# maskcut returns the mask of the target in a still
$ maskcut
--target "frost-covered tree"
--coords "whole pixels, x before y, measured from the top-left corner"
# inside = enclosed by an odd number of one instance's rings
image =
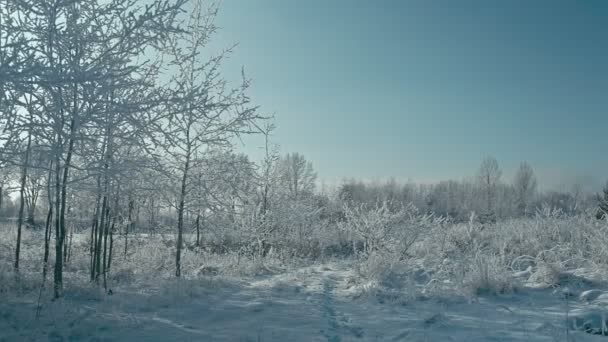
[[[294,153],[289,153],[280,159],[280,175],[283,185],[291,198],[297,200],[313,193],[316,185],[315,183],[317,175],[314,171],[312,164],[312,162],[306,160],[306,158],[301,154],[296,152]]]
[[[272,132],[275,128],[274,124],[268,123],[260,129],[264,136],[264,158],[261,162],[259,171],[257,177],[258,183],[259,211],[262,221],[272,206],[272,202],[276,193],[279,179],[280,181],[278,163],[280,159],[277,145],[271,145],[270,138]]]
[[[337,191],[337,197],[342,201],[348,203],[353,203],[351,202],[360,203],[369,202],[368,186],[362,182],[352,179],[347,181],[340,185]]]
[[[11,0],[2,1],[0,27],[0,58],[2,123],[12,135],[4,135],[3,155],[16,154],[17,150],[9,148],[13,141],[24,137],[48,148],[52,164],[50,176],[53,180],[53,216],[55,231],[55,254],[54,287],[55,298],[62,295],[64,254],[68,210],[72,196],[71,192],[76,182],[73,175],[88,177],[87,172],[96,173],[100,165],[86,163],[90,150],[85,147],[102,143],[108,135],[103,131],[109,115],[121,115],[135,108],[141,109],[139,90],[156,78],[150,72],[151,64],[143,54],[153,52],[167,36],[181,32],[174,22],[186,0],[152,0],[142,6],[138,1],[130,0],[103,1],[99,0],[68,1],[64,0]],[[118,110],[117,102],[127,105]],[[122,101],[116,101],[119,95]]]
[[[176,276],[181,277],[181,254],[183,242],[184,219],[188,195],[191,190],[189,186],[194,162],[204,159],[204,154],[211,149],[230,148],[233,138],[241,134],[254,133],[258,131],[252,123],[262,118],[257,112],[257,108],[251,105],[247,93],[250,83],[243,73],[242,83],[230,88],[226,79],[222,78],[221,67],[222,63],[230,53],[230,49],[221,52],[217,55],[206,59],[204,52],[217,29],[215,19],[218,7],[214,5],[207,5],[204,1],[196,0],[185,23],[185,34],[170,37],[165,50],[166,56],[171,66],[170,80],[164,88],[170,99],[163,110],[167,117],[159,126],[160,137],[158,139],[168,158],[168,170],[178,185],[176,193],[177,229]]]
[[[493,157],[489,156],[484,158],[478,171],[477,178],[480,189],[483,195],[483,199],[486,205],[482,207],[483,209],[482,215],[489,220],[495,220],[495,215],[497,191],[499,182],[503,172],[500,169],[497,160]]]
[[[515,175],[513,182],[513,186],[515,191],[516,203],[519,214],[525,216],[530,213],[530,206],[536,191],[537,181],[532,168],[528,163],[524,161],[521,164]]]

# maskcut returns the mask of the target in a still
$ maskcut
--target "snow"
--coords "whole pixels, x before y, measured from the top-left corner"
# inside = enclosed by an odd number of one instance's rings
[[[484,341],[565,341],[567,336],[574,341],[599,341],[608,338],[576,330],[601,331],[604,314],[605,293],[598,289],[575,289],[581,298],[560,295],[553,290],[525,287],[509,295],[491,295],[472,298],[453,296],[430,298],[406,296],[397,299],[381,296],[382,291],[366,292],[352,263],[341,261],[277,271],[251,277],[232,278],[223,276],[205,276],[193,279],[169,280],[146,283],[117,284],[112,295],[102,294],[97,288],[84,282],[66,289],[66,297],[56,301],[44,302],[40,317],[36,319],[36,296],[0,296],[0,341],[105,341]]]

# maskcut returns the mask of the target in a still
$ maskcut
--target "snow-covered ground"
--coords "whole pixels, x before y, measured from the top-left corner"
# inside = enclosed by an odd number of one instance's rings
[[[44,303],[36,320],[36,296],[0,297],[0,341],[290,341],[574,341],[602,341],[608,338],[575,330],[574,325],[582,326],[588,320],[600,320],[603,305],[608,303],[608,295],[601,291],[603,285],[586,281],[573,281],[568,288],[552,289],[525,287],[509,295],[483,295],[469,299],[459,296],[440,298],[382,296],[381,292],[366,289],[349,262],[329,262],[321,265],[309,266],[246,278],[211,276],[188,280],[164,280],[148,286],[140,283],[113,287],[113,295],[102,294],[91,285],[68,289],[65,299]]]

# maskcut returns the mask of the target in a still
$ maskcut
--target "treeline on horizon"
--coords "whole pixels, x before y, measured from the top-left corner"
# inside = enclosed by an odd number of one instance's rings
[[[344,180],[335,188],[318,187],[317,176],[312,164],[300,153],[290,153],[280,156],[275,148],[271,159],[265,161],[271,165],[253,162],[244,154],[220,153],[207,160],[205,168],[199,170],[199,180],[212,169],[217,168],[213,173],[221,172],[222,182],[215,178],[213,190],[209,192],[218,202],[212,205],[209,201],[199,203],[195,211],[207,216],[208,221],[222,212],[231,211],[234,216],[244,211],[245,206],[259,207],[264,199],[259,196],[259,171],[265,167],[270,169],[266,203],[267,210],[271,209],[270,197],[284,202],[305,202],[322,212],[324,217],[340,221],[342,216],[341,208],[345,205],[360,205],[370,208],[386,203],[391,210],[412,206],[419,212],[445,218],[453,222],[475,221],[485,223],[512,218],[532,216],[545,209],[557,210],[565,215],[588,214],[603,218],[606,200],[603,195],[584,192],[580,186],[573,185],[569,191],[548,190],[538,191],[538,181],[531,166],[526,162],[522,162],[511,183],[502,179],[502,173],[496,160],[492,157],[485,157],[474,178],[460,181],[448,180],[430,184],[404,183],[395,180],[368,182],[352,179]],[[158,231],[175,225],[175,208],[170,201],[171,195],[159,188],[156,195],[131,203],[136,208],[137,222],[132,229]],[[44,192],[42,179],[43,173],[30,172],[24,196],[26,219],[30,227],[39,226],[41,217],[48,206],[47,196],[39,196]],[[19,196],[18,187],[5,187],[0,204],[0,218],[16,220],[19,214]],[[69,211],[72,218],[86,221],[90,214],[86,207],[73,206]],[[6,168],[4,176],[4,184],[17,184],[19,172],[8,173]],[[185,216],[192,222],[198,218],[189,209]],[[222,207],[219,203],[223,202],[228,209]]]

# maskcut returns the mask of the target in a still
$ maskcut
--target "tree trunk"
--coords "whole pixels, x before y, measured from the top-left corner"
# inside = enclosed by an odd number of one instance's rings
[[[46,220],[45,231],[44,249],[43,270],[43,281],[46,280],[46,276],[48,271],[48,265],[50,250],[50,242],[52,230],[51,227],[52,223],[53,211],[52,203],[50,203]]]
[[[108,133],[108,138],[106,141],[105,151],[103,155],[104,161],[104,173],[103,196],[99,222],[97,226],[98,233],[96,249],[95,268],[96,269],[95,276],[95,280],[99,283],[99,278],[102,274],[102,266],[105,268],[105,258],[102,265],[102,243],[104,242],[104,237],[106,234],[107,217],[109,209],[108,197],[109,191],[109,176],[108,172],[109,168],[110,143],[109,140],[110,138]]]
[[[102,200],[102,204],[101,209],[99,216],[99,221],[97,225],[97,237],[96,242],[97,244],[95,250],[95,279],[98,283],[101,272],[101,256],[103,239],[105,222],[107,206],[107,197],[108,196],[104,195]]]
[[[200,212],[197,214],[196,223],[196,246],[199,247],[200,247]]]
[[[106,278],[107,256],[108,237],[109,231],[109,224],[110,208],[108,207],[105,214],[104,215],[105,219],[105,223],[102,225],[103,235],[103,248],[102,273],[104,285],[104,288],[106,288]]]
[[[35,204],[31,204],[28,208],[28,213],[26,222],[27,222],[30,227],[34,227],[36,224],[35,214],[36,208]]]
[[[155,201],[154,198],[151,198],[150,203],[150,215],[149,222],[150,228],[151,228],[155,229],[156,227],[155,205]]]
[[[128,249],[128,237],[129,231],[131,227],[134,223],[133,210],[134,212],[134,201],[131,197],[129,200],[128,209],[128,220],[126,226],[125,224],[124,245],[124,255],[125,259],[127,257]]]
[[[27,217],[26,221],[27,225],[31,227],[35,227],[35,221],[37,203],[39,192],[38,184],[37,181],[31,181],[30,184],[30,191],[25,191],[26,197],[25,195],[27,213]]]
[[[68,254],[69,236],[66,240],[66,238],[64,238],[63,248],[63,252],[64,264],[67,264],[68,262]],[[67,235],[67,229],[66,231],[66,237]]]
[[[18,220],[17,229],[17,237],[15,253],[14,270],[19,271],[20,250],[22,230],[22,226],[24,221],[25,193],[26,182],[27,178],[29,160],[29,156],[31,145],[31,133],[29,133],[25,153],[24,161],[21,178],[20,191],[20,204]]]
[[[107,266],[106,273],[106,274],[110,272],[112,260],[113,252],[113,243],[114,241],[113,237],[115,226],[115,217],[112,222],[112,226],[111,226],[109,235],[110,239],[109,249]],[[106,276],[104,276],[104,288],[108,289],[105,285],[106,281]]]
[[[95,265],[97,250],[97,239],[98,219],[100,207],[101,198],[100,181],[98,177],[98,193],[96,201],[92,223],[91,229],[90,244],[90,279],[92,282],[95,278]]]
[[[69,241],[67,244],[67,249],[66,256],[67,254],[66,262],[70,262],[71,258],[72,251],[73,235],[74,230],[74,226],[73,223],[70,227],[70,230]]]
[[[57,190],[56,198],[58,202],[56,205],[57,209],[56,228],[56,248],[54,276],[54,297],[59,299],[63,294],[63,260],[62,249],[65,238],[65,219],[67,195],[67,186],[69,175],[69,170],[71,166],[71,160],[74,147],[74,141],[76,126],[75,119],[73,115],[70,124],[70,138],[65,162],[63,170],[63,179],[61,180],[59,162],[57,159],[56,192]]]
[[[106,260],[106,247],[105,249],[106,242],[104,242],[104,289],[107,290],[107,276],[110,270],[111,263],[112,259],[113,247],[113,234],[117,217],[119,201],[120,193],[120,183],[118,183],[115,198],[114,204],[111,212],[108,210],[107,227],[105,240],[107,240],[109,234],[110,240],[108,254]],[[109,223],[111,218],[111,224]],[[110,218],[110,213],[112,214]]]
[[[51,161],[49,165],[49,171],[47,179],[47,193],[48,209],[45,227],[44,255],[43,264],[43,285],[47,275],[48,269],[48,265],[50,250],[50,242],[52,230],[53,209],[52,192],[52,174],[53,162]]]
[[[62,253],[63,243],[61,239],[60,219],[59,215],[61,204],[61,169],[59,156],[57,156],[56,160],[55,191],[55,256],[54,279],[54,297],[57,298],[62,295],[62,261],[63,263]]]
[[[181,256],[183,235],[183,231],[184,211],[185,203],[186,187],[188,174],[190,163],[190,145],[186,154],[186,158],[182,180],[181,184],[181,188],[179,200],[178,211],[178,234],[176,248],[176,277],[181,277]]]

